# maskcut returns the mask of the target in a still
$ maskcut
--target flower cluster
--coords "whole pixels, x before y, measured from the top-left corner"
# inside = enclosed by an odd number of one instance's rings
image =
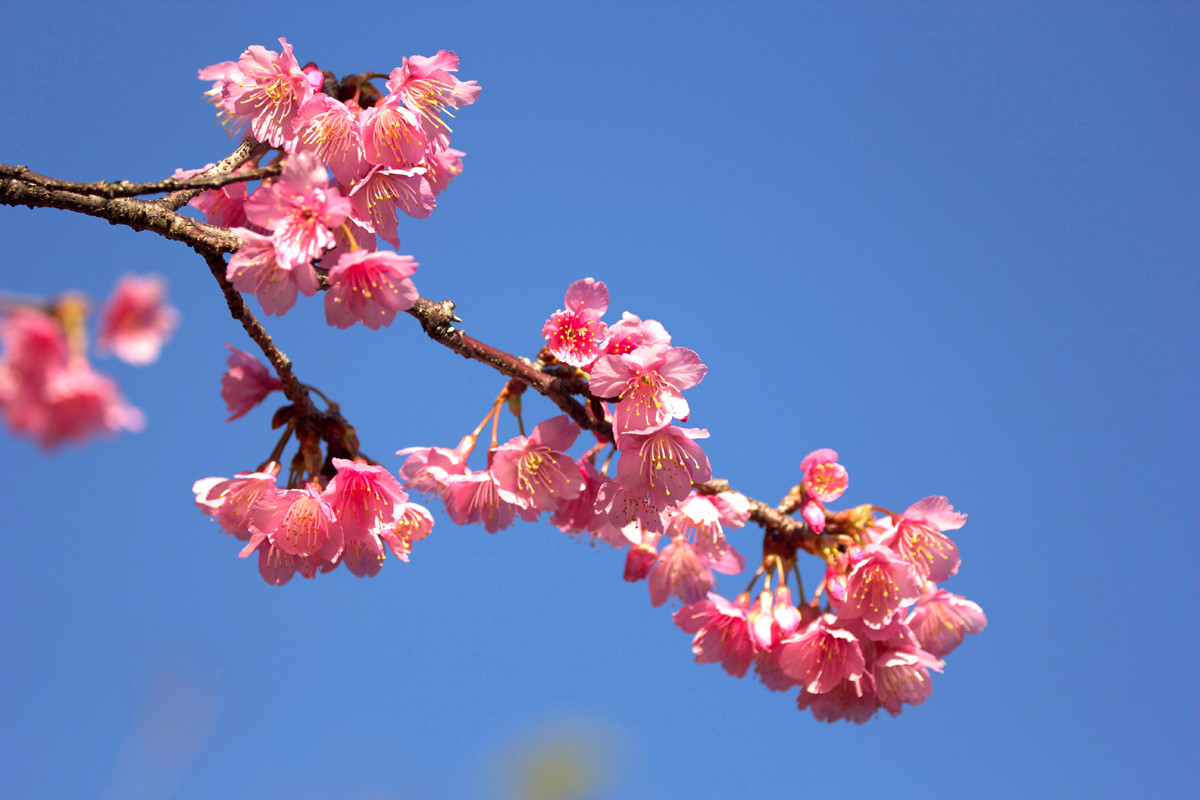
[[[390,325],[397,312],[409,309],[419,295],[409,279],[419,265],[410,257],[377,250],[378,237],[399,248],[397,210],[416,218],[429,217],[441,192],[462,170],[463,152],[450,147],[450,130],[442,114],[475,102],[480,90],[474,81],[460,81],[455,75],[459,62],[454,52],[440,51],[433,57],[411,56],[388,75],[384,95],[369,82],[374,72],[338,80],[311,64],[301,68],[286,40],[281,38],[282,53],[251,45],[236,62],[223,62],[200,70],[200,79],[214,82],[207,94],[235,132],[247,130],[259,141],[279,150],[284,160],[280,176],[248,193],[244,182],[206,191],[191,201],[213,224],[231,227],[243,243],[228,264],[227,278],[239,291],[255,294],[267,315],[282,315],[294,305],[298,294],[313,296],[321,285],[314,261],[327,281],[326,322],[343,329],[359,322],[373,329]],[[187,177],[203,170],[181,171],[175,177]]]
[[[401,561],[408,561],[412,543],[427,537],[435,521],[425,508],[410,501],[396,479],[382,467],[355,460],[333,458],[332,464],[336,471],[323,487],[316,480],[298,488],[277,488],[276,481],[281,465],[271,461],[256,471],[238,473],[232,478],[211,477],[196,481],[193,488],[198,508],[218,521],[223,532],[247,543],[239,555],[243,558],[257,552],[259,572],[267,583],[281,587],[298,572],[310,580],[319,572],[329,572],[342,563],[357,577],[377,575],[388,549]]]
[[[812,602],[794,605],[787,581],[787,571],[795,569],[796,551],[773,541],[754,580],[765,574],[765,585],[753,602],[749,590],[730,601],[714,592],[684,606],[673,616],[678,627],[693,635],[693,650],[697,663],[720,663],[729,674],[742,678],[753,665],[763,684],[775,692],[798,688],[797,705],[822,721],[847,720],[862,724],[881,708],[897,716],[905,704],[921,705],[931,693],[931,671],[942,671],[945,656],[959,645],[967,633],[978,633],[986,627],[986,618],[978,605],[936,586],[959,569],[958,549],[943,532],[961,527],[966,515],[955,512],[945,497],[929,497],[899,515],[869,506],[829,516],[810,548],[827,563],[825,578]],[[813,464],[825,464],[834,484],[844,485],[846,474],[831,450],[819,450],[805,459],[805,479],[799,488],[805,502],[826,502],[836,497],[815,498],[810,482]],[[772,570],[780,577],[777,587],[771,591]],[[824,609],[818,604],[822,593],[827,597]]]
[[[113,380],[95,371],[87,359],[87,300],[72,293],[50,304],[15,302],[0,318],[0,415],[13,433],[29,436],[46,449],[122,430],[139,431],[144,425],[144,415],[124,400]],[[163,345],[178,323],[178,313],[165,302],[165,285],[160,277],[123,276],[101,313],[97,350],[102,354],[111,353],[129,364],[146,365],[157,359]]]

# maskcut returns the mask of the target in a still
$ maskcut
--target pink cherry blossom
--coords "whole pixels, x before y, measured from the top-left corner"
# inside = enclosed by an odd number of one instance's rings
[[[363,156],[363,143],[359,117],[351,107],[324,93],[317,93],[300,108],[295,124],[298,151],[310,151],[328,166],[339,184],[350,185],[364,175],[370,168]]]
[[[739,603],[734,605],[718,594],[709,592],[706,599],[682,607],[673,616],[674,621],[684,632],[695,634],[692,648],[697,663],[721,663],[726,672],[736,677],[744,677],[755,656],[755,645],[749,631],[744,597],[738,597]]]
[[[894,530],[882,538],[881,543],[895,550],[912,567],[918,581],[930,580],[940,583],[955,574],[959,568],[960,558],[957,547],[942,531],[959,529],[964,525],[967,515],[956,512],[945,497],[934,496],[923,499],[906,510],[896,522]]]
[[[749,516],[749,505],[745,497],[735,492],[724,492],[717,495],[701,495],[694,491],[678,506],[676,515],[671,518],[668,529],[673,535],[686,536],[694,543],[698,551],[714,563],[730,563],[731,569],[718,569],[731,575],[740,572],[744,563],[743,559],[727,541],[722,526],[722,522],[735,528],[742,527]]]
[[[399,239],[396,232],[397,221],[396,210],[401,207],[407,215],[417,218],[427,218],[436,205],[436,199],[429,182],[425,176],[426,168],[395,169],[376,166],[363,178],[354,184],[350,194],[355,220],[395,247],[399,247]]]
[[[146,365],[157,359],[163,345],[178,323],[178,312],[165,302],[166,283],[160,276],[126,276],[122,277],[102,313],[97,349],[100,353],[111,352],[129,364]]]
[[[581,491],[572,498],[558,498],[549,523],[565,533],[577,534],[589,531],[594,531],[607,526],[606,522],[598,517],[595,511],[595,500],[599,487],[604,482],[604,477],[596,468],[593,462],[584,457],[575,462],[581,482]]]
[[[54,371],[45,385],[43,396],[45,414],[42,426],[33,432],[35,438],[42,447],[49,449],[68,442],[82,442],[96,435],[116,433],[121,430],[136,432],[144,429],[145,421],[143,413],[126,402],[111,379],[94,371],[84,358],[74,358],[64,368]]]
[[[809,454],[801,463],[801,469],[804,475],[803,484],[808,493],[822,503],[832,502],[840,497],[846,489],[848,484],[847,472],[843,466],[837,463],[837,452],[828,448],[817,450]]]
[[[307,151],[300,151],[287,158],[278,179],[272,184],[260,186],[245,203],[245,211],[249,220],[270,232],[277,251],[277,259],[280,264],[289,267],[310,262],[335,245],[335,236],[331,229],[339,227],[352,210],[350,201],[329,184],[326,168],[316,156]]]
[[[0,341],[4,346],[3,355],[0,359],[0,413],[13,432],[21,434],[34,434],[45,429],[51,412],[45,396],[46,388],[52,376],[65,367],[69,359],[67,338],[61,324],[49,315],[29,308],[19,308],[0,317]]]
[[[511,526],[519,513],[527,521],[536,520],[536,512],[531,512],[505,500],[500,496],[497,483],[489,470],[447,477],[444,495],[447,513],[456,524],[461,525],[482,523],[488,533],[496,533]]]
[[[257,45],[250,46],[239,58],[236,70],[226,68],[222,70],[220,65],[208,68],[208,75],[221,74],[225,77],[222,87],[223,103],[232,114],[232,124],[235,131],[248,124],[254,137],[275,147],[282,147],[293,138],[293,123],[301,107],[313,94],[313,84],[300,68],[293,54],[292,47],[281,37],[282,53],[276,53]]]
[[[339,524],[345,532],[372,529],[387,521],[393,521],[395,506],[406,503],[409,497],[397,481],[384,467],[355,460],[332,458],[331,462],[336,472],[322,494],[322,499],[332,510]]]
[[[646,498],[655,513],[665,520],[667,511],[685,500],[690,493],[693,482],[702,482],[711,479],[711,468],[708,459],[694,439],[708,437],[707,430],[668,426],[646,434],[631,434],[626,437],[626,449],[622,450],[616,481],[636,499]]]
[[[941,671],[945,663],[922,650],[896,650],[882,648],[876,656],[872,671],[878,703],[893,716],[901,714],[902,704],[921,705],[930,696],[932,688],[930,669]]]
[[[779,664],[785,673],[812,694],[821,694],[830,691],[844,680],[860,678],[866,670],[866,665],[859,641],[853,634],[837,626],[837,618],[832,614],[827,614],[810,624],[805,630],[780,644]]]
[[[379,536],[399,560],[408,562],[411,549],[411,543],[426,538],[434,526],[434,518],[427,509],[416,503],[405,502],[395,505],[393,513],[393,519],[379,530]]]
[[[282,391],[283,385],[281,380],[269,372],[266,366],[249,354],[226,343],[231,353],[227,360],[228,369],[221,378],[221,396],[232,415],[226,421],[231,421],[243,416],[264,400],[271,391]]]
[[[860,560],[854,565],[847,578],[844,600],[832,604],[841,621],[860,619],[869,627],[880,628],[889,623],[900,610],[913,604],[919,596],[921,584],[917,581],[909,565],[898,555],[887,547],[872,543],[863,548]]]
[[[941,589],[937,589],[930,594],[922,598],[907,622],[922,648],[936,658],[943,658],[955,649],[963,640],[966,634],[978,633],[986,628],[987,620],[981,608],[975,603]]]
[[[574,461],[563,452],[571,447],[579,433],[579,426],[564,414],[539,423],[528,438],[519,435],[495,450],[491,468],[501,498],[522,508],[537,511],[553,511],[560,499],[569,500],[577,496],[584,487]]]
[[[248,221],[245,215],[244,206],[247,195],[246,182],[235,182],[216,189],[205,190],[188,202],[189,206],[196,208],[204,213],[206,221],[210,224],[232,228],[246,225]],[[171,177],[182,180],[205,172],[215,165],[209,162],[204,168],[189,170],[178,169]],[[237,173],[254,168],[253,162],[247,162],[233,171]]]
[[[325,297],[326,322],[339,328],[348,328],[357,321],[374,330],[391,325],[397,312],[410,309],[420,295],[409,278],[419,266],[410,256],[402,256],[389,251],[370,252],[358,250],[342,254],[328,274],[329,289]]]
[[[605,339],[607,327],[600,319],[608,308],[609,296],[605,284],[590,277],[572,283],[565,295],[566,309],[557,311],[543,325],[542,336],[547,340],[550,353],[561,362],[577,367],[585,367],[599,355],[599,345]]]
[[[460,63],[454,52],[442,50],[432,57],[414,55],[404,59],[402,66],[392,71],[386,84],[389,92],[400,95],[406,105],[421,116],[428,135],[435,138],[435,149],[445,149],[449,129],[441,117],[441,111],[450,108],[458,108],[474,103],[481,90],[474,80],[463,82],[450,73],[456,72]]]
[[[469,435],[453,450],[435,447],[412,447],[397,451],[397,455],[408,456],[398,472],[399,478],[408,489],[428,495],[442,495],[446,489],[450,478],[470,473],[465,462],[475,443],[475,436]]]
[[[467,153],[451,148],[447,148],[439,151],[427,153],[425,163],[427,170],[426,177],[433,195],[438,195],[447,187],[452,180],[462,173],[463,169],[462,157]]]
[[[672,595],[676,595],[685,603],[695,603],[706,596],[715,583],[711,565],[703,555],[697,552],[693,545],[684,539],[675,539],[660,552],[649,576],[649,587],[652,605],[656,607],[661,606]]]
[[[824,693],[814,693],[802,688],[797,698],[797,705],[800,710],[809,710],[817,721],[831,723],[842,720],[862,724],[874,717],[879,706],[874,689],[874,681],[870,672],[866,672],[860,677],[855,679],[847,678]]]
[[[263,472],[238,472],[232,479],[210,478],[197,480],[193,486],[197,506],[205,513],[215,518],[225,533],[247,542],[251,536],[248,516],[250,508],[257,499],[274,488],[280,465],[272,461]]]
[[[420,165],[424,159],[428,145],[418,117],[412,111],[400,105],[399,95],[387,99],[364,112],[360,118],[364,158],[371,164],[397,169],[406,169]]]
[[[278,262],[275,244],[271,238],[244,228],[237,228],[232,231],[242,240],[242,245],[232,256],[227,267],[226,278],[239,291],[255,295],[267,315],[282,315],[294,305],[298,291],[308,296],[315,294],[319,285],[316,274],[311,264],[304,262],[286,266]]]
[[[614,412],[614,429],[619,449],[626,449],[621,437],[627,434],[648,433],[668,425],[672,418],[685,422],[690,412],[680,391],[694,386],[702,380],[707,370],[696,353],[688,349],[657,345],[639,348],[627,354],[604,356],[597,359],[590,369],[590,388],[595,397],[621,397]]]
[[[603,347],[603,354],[608,355],[623,355],[645,346],[669,345],[671,339],[670,335],[660,323],[654,320],[642,320],[637,316],[625,311],[621,320],[608,328],[608,337]]]
[[[623,572],[623,579],[628,582],[636,582],[648,577],[657,559],[656,543],[657,537],[652,544],[648,544],[644,542],[628,550]]]
[[[266,535],[272,545],[291,555],[304,557],[319,554],[327,560],[335,560],[342,549],[342,537],[339,528],[334,524],[335,516],[332,509],[312,486],[301,488],[266,492],[251,505],[248,516],[252,534]],[[252,535],[251,546],[255,542]]]

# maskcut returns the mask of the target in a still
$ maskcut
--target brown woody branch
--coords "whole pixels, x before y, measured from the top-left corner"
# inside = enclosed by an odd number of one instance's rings
[[[307,388],[295,377],[290,360],[277,346],[236,289],[227,281],[224,255],[236,251],[242,243],[229,229],[202,223],[175,212],[203,190],[277,174],[278,166],[233,174],[234,169],[262,152],[262,146],[248,138],[228,157],[203,174],[181,181],[171,180],[140,184],[125,182],[84,184],[52,179],[19,166],[0,165],[0,205],[58,208],[101,218],[139,231],[148,230],[184,243],[201,255],[224,293],[228,307],[272,365],[284,385],[284,392],[301,417],[318,420],[327,418],[349,429],[335,406],[324,412],[315,409]],[[598,404],[582,378],[557,377],[537,369],[525,360],[481,342],[455,328],[454,302],[448,300],[437,302],[420,297],[408,313],[416,319],[430,338],[466,358],[485,364],[548,398],[575,422],[613,442],[612,426],[597,412]],[[748,497],[751,519],[770,534],[783,537],[811,553],[817,538],[804,523],[767,504]],[[710,495],[731,490],[727,481],[715,480],[695,485],[699,492]],[[172,190],[168,196],[155,201],[138,200],[131,195]]]

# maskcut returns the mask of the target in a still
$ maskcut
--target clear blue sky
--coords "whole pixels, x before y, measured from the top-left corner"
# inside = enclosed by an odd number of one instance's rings
[[[444,518],[407,565],[390,559],[374,580],[337,573],[272,589],[192,505],[192,481],[254,467],[273,446],[269,408],[227,425],[218,391],[227,342],[250,349],[202,262],[179,244],[54,211],[0,208],[4,290],[46,295],[73,288],[104,297],[123,271],[164,273],[184,324],[156,366],[140,370],[103,362],[149,419],[147,432],[43,457],[29,442],[0,438],[7,575],[0,585],[0,779],[6,797],[502,798],[507,774],[546,742],[581,742],[600,775],[594,798],[720,798],[750,796],[1176,797],[1196,795],[1197,699],[1197,268],[1200,171],[1200,17],[1194,4],[368,4],[4,4],[0,72],[8,89],[0,129],[0,160],[66,179],[157,179],[228,153],[195,71],[286,35],[299,56],[339,73],[390,70],[406,55],[453,48],[484,93],[454,125],[467,165],[430,220],[401,224],[402,249],[422,263],[414,281],[425,297],[455,299],[468,333],[532,357],[543,322],[573,280],[591,275],[608,283],[613,309],[658,319],[710,369],[688,396],[716,474],[773,503],[798,479],[799,460],[815,447],[837,448],[851,478],[842,506],[870,502],[895,508],[940,493],[971,516],[957,537],[964,566],[946,586],[982,604],[991,626],[951,655],[927,705],[861,727],[817,724],[786,697],[692,661],[688,640],[639,585],[623,583],[621,554],[576,543],[548,526],[521,525],[494,537]],[[312,300],[270,327],[304,379],[336,398],[376,458],[410,445],[452,444],[482,417],[502,380],[430,343],[406,316],[384,332],[330,329]],[[551,413],[546,402],[528,403],[529,421]],[[753,554],[756,533],[734,543]]]

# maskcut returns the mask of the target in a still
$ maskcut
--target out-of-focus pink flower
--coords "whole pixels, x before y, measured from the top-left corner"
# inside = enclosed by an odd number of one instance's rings
[[[966,634],[978,633],[986,628],[987,620],[981,608],[975,603],[941,589],[937,589],[922,598],[909,619],[908,624],[922,648],[936,658],[943,658],[955,649],[963,640]]]
[[[205,75],[221,76],[222,105],[231,113],[233,132],[248,124],[253,137],[274,147],[283,147],[294,138],[293,125],[299,110],[313,94],[313,86],[296,61],[290,44],[280,37],[281,54],[253,44],[240,56],[236,70],[218,64],[201,71],[201,79],[213,79]]]
[[[238,291],[254,294],[267,315],[282,315],[294,305],[298,290],[307,296],[315,294],[319,285],[317,276],[311,264],[304,262],[286,266],[278,262],[275,245],[271,238],[244,228],[238,228],[231,231],[242,240],[242,245],[232,256],[227,267],[226,278]]]
[[[719,594],[709,592],[704,600],[682,607],[673,616],[675,623],[685,632],[695,634],[692,648],[697,663],[721,663],[726,672],[736,677],[744,677],[755,656],[755,645],[749,631],[746,610],[747,597],[739,595],[738,604],[731,603]]]
[[[845,680],[860,679],[866,670],[866,664],[858,639],[850,632],[837,626],[838,618],[831,614],[827,614],[811,624],[801,633],[780,644],[779,664],[785,673],[808,691],[815,694],[824,694]]]
[[[957,545],[941,531],[960,529],[963,525],[967,515],[956,512],[945,497],[934,496],[923,499],[906,510],[897,521],[893,531],[883,536],[881,543],[896,551],[913,569],[919,582],[930,580],[940,583],[957,572],[960,562]]]
[[[397,312],[410,309],[420,295],[409,278],[419,266],[410,256],[404,256],[388,251],[371,252],[356,250],[342,255],[328,274],[329,289],[325,297],[326,322],[339,328],[346,328],[360,321],[372,331],[391,324]]]
[[[808,493],[822,503],[832,502],[840,497],[848,487],[848,478],[846,469],[837,462],[838,453],[830,448],[815,450],[803,459],[800,466],[804,475],[803,484]]]
[[[50,410],[45,397],[46,386],[52,376],[65,367],[70,354],[64,328],[52,317],[34,309],[18,309],[0,317],[0,340],[5,348],[0,359],[0,412],[13,432],[20,434],[35,434],[46,427]]]
[[[243,541],[248,541],[251,535],[248,515],[250,508],[257,499],[267,492],[275,489],[275,482],[281,466],[272,461],[263,472],[238,472],[232,479],[208,478],[197,480],[193,486],[196,505],[206,514],[215,518],[225,533],[234,536]]]
[[[551,354],[561,362],[577,367],[586,367],[600,354],[599,345],[606,337],[607,327],[600,319],[608,308],[609,297],[605,284],[589,277],[572,283],[565,293],[566,310],[557,310],[544,324],[542,335],[547,341]]]
[[[621,320],[608,328],[608,337],[602,350],[605,355],[624,355],[641,347],[661,345],[670,345],[671,336],[660,323],[654,320],[642,320],[637,316],[625,311]]]
[[[221,396],[232,415],[226,421],[231,421],[243,416],[264,400],[271,391],[283,389],[282,380],[270,373],[266,366],[249,354],[226,343],[226,347],[231,351],[227,361],[228,368],[221,378]]]
[[[524,509],[531,509],[538,512],[554,510],[559,500],[569,500],[576,497],[584,488],[575,462],[563,452],[571,447],[579,433],[579,426],[564,414],[539,423],[528,438],[519,435],[495,450],[491,468],[501,498]]]
[[[452,180],[462,173],[463,169],[462,157],[467,153],[451,148],[427,153],[425,163],[427,170],[426,177],[433,195],[439,195]]]
[[[111,379],[94,371],[86,361],[80,358],[69,361],[65,368],[54,372],[46,384],[43,396],[46,408],[44,425],[33,433],[40,445],[46,448],[53,448],[68,442],[81,442],[98,434],[111,434],[120,430],[141,431],[146,423],[143,413],[126,402]]]
[[[831,598],[833,607],[842,621],[860,619],[869,627],[880,628],[889,623],[900,610],[913,604],[920,595],[921,585],[916,579],[911,568],[901,557],[887,547],[872,543],[863,548],[860,560],[855,563],[847,578],[844,601]]]
[[[648,577],[654,565],[657,561],[658,554],[656,549],[657,541],[660,534],[651,534],[650,542],[644,541],[636,546],[630,548],[627,554],[623,572],[623,579],[628,582],[636,582]]]
[[[325,166],[312,152],[300,151],[287,158],[278,179],[273,184],[260,186],[246,201],[245,212],[251,222],[273,232],[271,238],[276,247],[278,263],[288,267],[309,263],[337,244],[332,228],[339,227],[352,210],[350,201],[341,195],[334,186],[330,186]]]
[[[165,303],[166,283],[160,276],[123,276],[102,312],[97,349],[102,353],[111,352],[128,364],[147,365],[157,359],[163,345],[178,323],[178,311]]]
[[[619,448],[624,450],[623,435],[655,431],[666,426],[672,418],[685,422],[690,410],[680,391],[694,386],[702,380],[707,370],[696,353],[686,348],[671,348],[664,345],[641,347],[628,354],[600,356],[591,367],[589,384],[594,395],[607,398],[620,397],[614,413],[614,430]]]

